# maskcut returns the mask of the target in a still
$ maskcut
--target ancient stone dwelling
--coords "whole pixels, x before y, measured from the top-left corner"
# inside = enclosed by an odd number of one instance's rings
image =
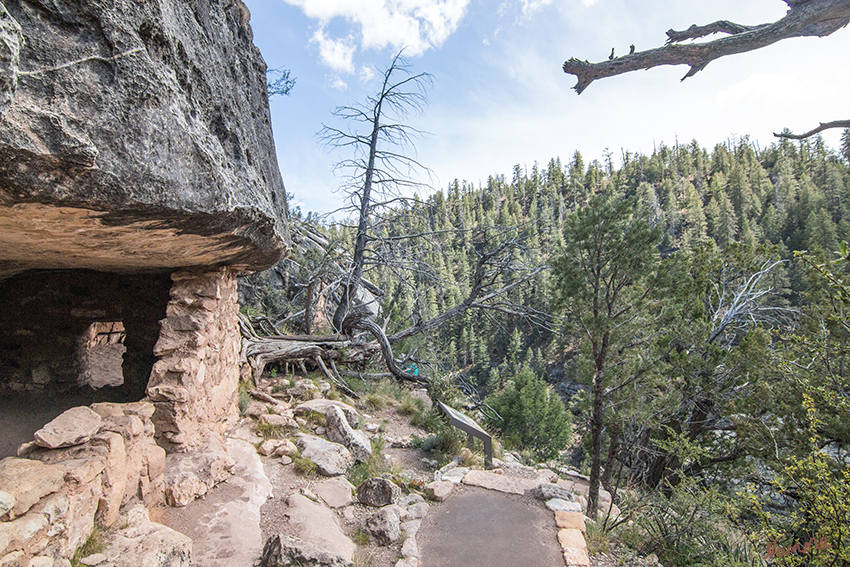
[[[193,463],[201,483],[214,481],[228,459],[217,452],[216,438],[236,416],[240,339],[237,317],[236,274],[268,268],[287,251],[285,192],[275,156],[266,91],[265,63],[252,41],[248,9],[238,0],[0,0],[0,448],[0,565],[47,565],[70,557],[96,524],[111,526],[122,508],[141,501],[152,507],[164,498],[166,458],[205,455]],[[33,431],[71,406],[79,406],[51,430]]]

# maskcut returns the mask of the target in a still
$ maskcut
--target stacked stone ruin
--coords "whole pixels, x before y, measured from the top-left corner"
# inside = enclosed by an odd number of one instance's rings
[[[239,0],[118,0],[106,4],[93,0],[39,2],[0,0],[0,396],[23,404],[85,394],[99,388],[88,403],[53,427],[68,435],[83,414],[91,418],[90,430],[57,446],[44,438],[30,439],[16,455],[0,460],[0,565],[57,565],[65,563],[96,527],[108,528],[121,513],[134,519],[151,539],[172,537],[146,518],[146,510],[164,501],[167,485],[163,470],[167,463],[206,462],[211,484],[226,476],[228,464],[221,433],[234,421],[240,368],[236,276],[273,266],[288,249],[285,191],[276,161],[269,113],[264,62],[253,42],[247,7]],[[99,365],[113,369],[118,378],[92,384]],[[16,478],[44,478],[33,490],[22,490]],[[108,346],[114,360],[96,360],[96,348]],[[184,552],[178,537],[171,549],[178,559]]]

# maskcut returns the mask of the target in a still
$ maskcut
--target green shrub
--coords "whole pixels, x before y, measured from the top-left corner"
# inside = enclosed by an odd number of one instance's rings
[[[553,458],[569,444],[571,432],[571,423],[569,414],[559,396],[549,390],[547,384],[528,369],[521,369],[507,384],[504,389],[487,399],[488,404],[499,413],[502,419],[487,419],[488,425],[498,431],[506,447],[521,450],[531,450],[540,461]]]
[[[647,496],[635,508],[628,504],[622,506],[632,514],[633,522],[623,525],[619,531],[619,539],[643,555],[654,553],[665,567],[757,567],[762,565],[760,554],[748,540],[746,536],[729,518],[729,514],[737,516],[736,508],[733,502],[715,487],[707,488],[701,486],[700,480],[692,477],[681,477],[680,483],[673,487],[667,485],[668,496],[658,493]]]
[[[238,408],[241,416],[245,416],[248,408],[252,400],[252,397],[248,391],[248,390],[240,387],[239,391],[238,404]]]
[[[369,478],[378,477],[385,473],[390,472],[390,468],[386,461],[383,454],[384,444],[383,438],[380,436],[372,441],[372,455],[365,461],[357,463],[349,468],[347,475],[349,481],[355,486],[357,486]]]
[[[352,541],[359,546],[367,546],[370,540],[369,535],[367,532],[357,527],[350,536]]]
[[[71,559],[71,563],[72,567],[83,567],[81,560],[91,555],[102,552],[104,548],[103,531],[98,527],[96,525],[86,542],[76,550]]]
[[[435,432],[440,425],[441,421],[440,415],[433,409],[429,410],[415,411],[411,418],[411,424],[430,432]]]
[[[282,426],[265,423],[257,423],[257,432],[264,440],[273,439],[281,439],[286,437],[286,431]]]
[[[299,474],[307,478],[316,478],[318,474],[317,466],[313,461],[308,458],[300,456],[300,453],[291,455],[294,470]]]

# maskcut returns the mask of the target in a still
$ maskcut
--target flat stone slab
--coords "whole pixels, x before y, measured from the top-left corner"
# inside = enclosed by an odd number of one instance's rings
[[[331,508],[341,508],[349,505],[353,503],[352,491],[354,490],[354,486],[344,477],[340,476],[318,482],[313,485],[314,492]]]
[[[569,567],[590,567],[591,563],[588,555],[586,551],[582,549],[571,549],[564,549],[564,563]]]
[[[558,535],[558,541],[564,549],[570,548],[575,549],[582,549],[587,550],[587,547],[584,535],[580,530],[567,528],[559,530]]]
[[[556,524],[559,529],[573,529],[581,531],[586,537],[586,527],[584,515],[580,512],[555,511],[555,516]]]
[[[582,512],[582,507],[580,503],[565,500],[558,498],[552,498],[546,502],[546,507],[553,511],[576,512]]]
[[[488,489],[511,494],[524,495],[527,491],[536,489],[540,486],[541,481],[537,479],[531,479],[497,474],[493,472],[478,470],[470,470],[463,478],[463,484],[471,486],[476,486]]]
[[[56,491],[63,485],[65,472],[65,468],[60,465],[50,465],[37,461],[12,457],[0,460],[0,491],[4,492],[12,498],[4,497],[7,504],[11,504],[8,511],[9,518],[13,519],[25,513],[44,496]]]
[[[455,484],[461,483],[464,476],[468,473],[470,469],[465,467],[456,467],[441,473],[440,480],[445,481],[449,481]]]
[[[260,526],[260,509],[272,492],[271,484],[253,445],[244,440],[232,438],[226,440],[227,454],[236,462],[231,471],[233,475],[227,481],[216,486],[207,492],[203,498],[189,503],[185,508],[165,508],[165,523],[172,528],[188,536],[193,540],[192,553],[192,564],[207,567],[224,567],[251,566],[262,553],[263,541]]]
[[[34,437],[37,445],[51,449],[66,447],[84,443],[100,429],[102,422],[102,417],[89,408],[84,406],[79,406],[67,410],[35,432]]]

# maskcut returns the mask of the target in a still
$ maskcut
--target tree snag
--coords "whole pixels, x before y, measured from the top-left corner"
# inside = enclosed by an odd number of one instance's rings
[[[713,60],[766,47],[781,40],[796,37],[824,37],[850,24],[850,0],[784,0],[790,8],[785,16],[776,22],[749,26],[721,20],[702,26],[694,25],[683,31],[667,30],[668,39],[663,47],[632,53],[597,63],[571,58],[563,64],[563,72],[577,76],[578,81],[574,88],[579,95],[595,80],[663,65],[688,65],[690,69],[682,80],[692,76],[703,69]],[[802,139],[829,128],[849,127],[850,121],[827,122],[804,135],[774,134],[779,137]],[[684,41],[703,38],[714,33],[722,33],[728,36],[705,42],[683,44]]]

